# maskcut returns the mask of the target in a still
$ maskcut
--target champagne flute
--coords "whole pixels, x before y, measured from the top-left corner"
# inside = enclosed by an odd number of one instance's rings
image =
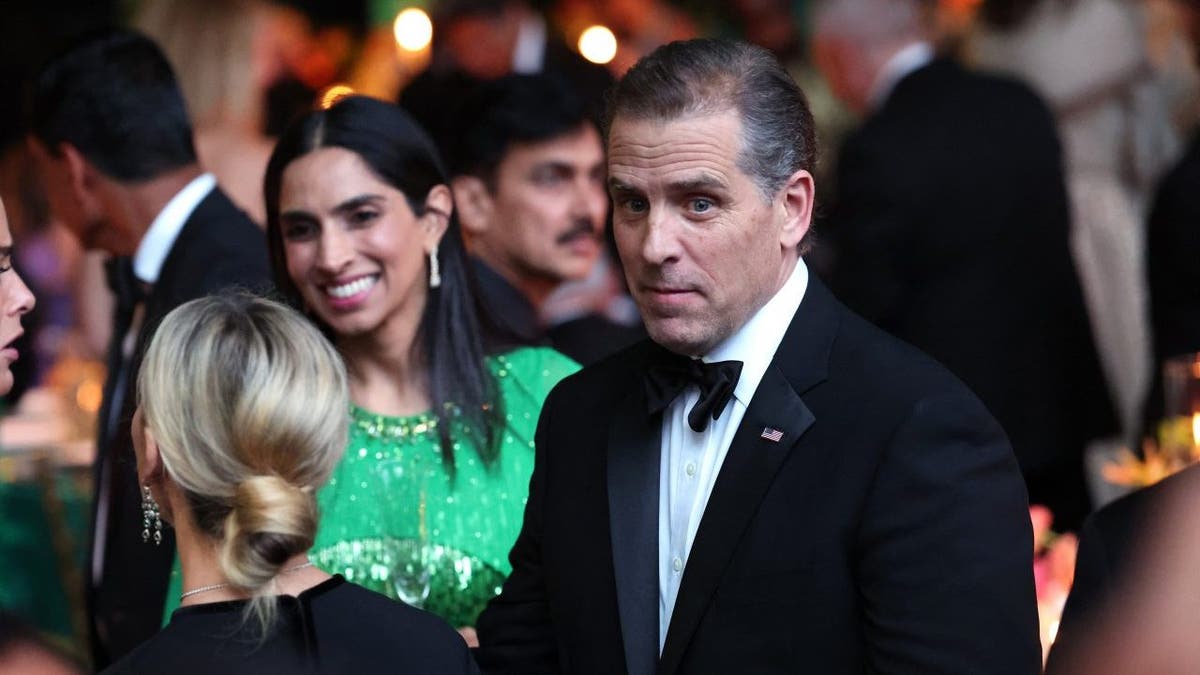
[[[380,461],[378,469],[383,488],[382,501],[383,549],[381,563],[386,566],[391,581],[390,594],[415,607],[421,607],[429,595],[431,587],[432,561],[428,536],[427,510],[429,470],[418,458]]]

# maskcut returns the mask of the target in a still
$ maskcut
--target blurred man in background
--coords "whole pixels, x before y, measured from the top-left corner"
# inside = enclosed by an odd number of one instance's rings
[[[131,650],[159,629],[174,546],[169,528],[162,542],[145,543],[141,525],[146,505],[135,474],[129,425],[135,405],[132,394],[142,348],[160,319],[178,305],[230,285],[265,288],[269,280],[265,240],[261,230],[216,187],[216,178],[199,166],[193,143],[193,130],[171,68],[157,46],[141,34],[120,30],[103,30],[83,36],[48,61],[33,80],[29,112],[30,148],[38,164],[53,214],[76,235],[85,248],[110,253],[109,282],[117,297],[94,469],[95,496],[91,545],[87,562],[87,594],[94,665],[101,668]]]
[[[542,312],[551,294],[568,282],[586,280],[599,263],[606,265],[599,280],[601,305],[617,292],[618,281],[608,278],[611,265],[605,259],[604,236],[608,207],[605,160],[600,136],[583,100],[569,84],[549,75],[512,75],[476,87],[463,102],[457,117],[455,142],[449,150],[456,206],[485,300],[503,330],[524,344],[548,343],[578,361],[588,364],[633,342],[639,332],[603,318],[602,307],[579,307],[580,316],[562,325],[549,328]]]
[[[612,77],[604,67],[589,62],[568,46],[540,14],[524,0],[449,0],[440,3],[432,18],[438,30],[434,38],[432,60],[428,68],[403,90],[399,101],[430,133],[442,148],[457,132],[448,114],[476,84],[497,79],[509,74],[553,74],[572,84],[580,93],[587,111],[598,121],[603,107],[603,94],[612,83]]]
[[[859,130],[845,141],[837,164],[838,197],[825,225],[836,248],[834,287],[847,304],[881,327],[936,357],[978,394],[1008,434],[1026,477],[1031,501],[1051,507],[1059,527],[1076,528],[1090,509],[1082,462],[1085,443],[1115,430],[1114,416],[1100,368],[1068,246],[1069,213],[1059,145],[1050,111],[1028,88],[1013,82],[968,72],[952,60],[937,57],[926,36],[926,4],[916,0],[826,0],[814,6],[814,58],[835,93],[846,105],[866,118]]]

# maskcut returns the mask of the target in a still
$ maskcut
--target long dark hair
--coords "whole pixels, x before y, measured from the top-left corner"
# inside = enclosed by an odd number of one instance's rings
[[[438,185],[449,185],[442,162],[430,137],[406,112],[394,105],[362,96],[350,96],[326,110],[312,111],[293,122],[281,137],[270,158],[264,184],[267,218],[267,240],[275,283],[285,300],[298,308],[303,307],[300,295],[287,273],[279,216],[282,174],[291,161],[323,147],[339,147],[357,153],[378,177],[404,194],[415,215],[423,215],[428,192]],[[490,463],[498,452],[498,428],[503,412],[495,381],[485,364],[478,306],[457,219],[452,214],[437,251],[442,283],[429,291],[413,350],[420,346],[427,368],[427,378],[443,456],[449,468],[454,466],[451,427],[472,437],[483,462]]]

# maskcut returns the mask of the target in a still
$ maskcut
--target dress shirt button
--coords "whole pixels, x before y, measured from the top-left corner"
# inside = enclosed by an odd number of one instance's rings
[[[690,462],[686,464],[685,469],[686,475],[689,477],[693,477],[696,472],[696,467],[695,463]]]
[[[672,562],[672,566],[675,572],[680,572],[683,567],[683,562],[680,557],[675,557]]]

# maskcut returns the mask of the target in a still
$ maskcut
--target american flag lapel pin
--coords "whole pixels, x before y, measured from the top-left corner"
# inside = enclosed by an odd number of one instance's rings
[[[783,431],[769,427],[765,427],[760,436],[763,439],[776,443],[780,442],[783,436]]]

